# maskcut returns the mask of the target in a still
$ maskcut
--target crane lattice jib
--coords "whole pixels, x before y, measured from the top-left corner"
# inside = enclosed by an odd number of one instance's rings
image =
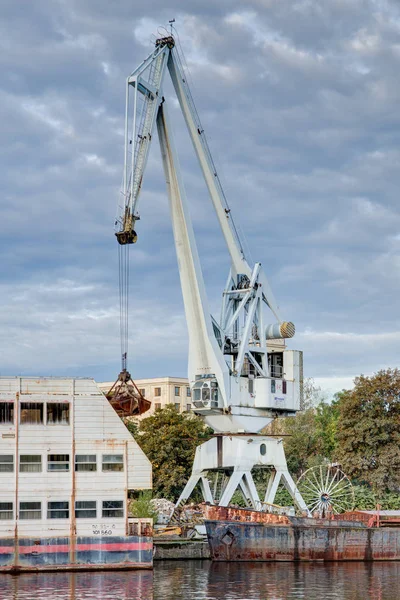
[[[141,115],[141,121],[138,127],[134,150],[134,165],[130,193],[130,202],[133,214],[135,214],[134,209],[135,203],[140,190],[143,174],[143,169],[150,146],[151,138],[156,111],[158,108],[158,92],[163,71],[162,66],[165,58],[164,54],[160,54],[150,65],[149,82],[156,91],[155,95],[147,90],[143,90],[144,100],[144,104]]]

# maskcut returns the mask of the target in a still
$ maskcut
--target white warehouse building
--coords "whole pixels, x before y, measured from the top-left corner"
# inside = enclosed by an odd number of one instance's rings
[[[133,522],[128,515],[128,490],[150,489],[152,485],[152,473],[151,464],[96,384],[93,379],[8,377],[0,377],[0,570],[56,565],[61,566],[107,563],[139,563],[150,560],[137,540],[132,537]]]

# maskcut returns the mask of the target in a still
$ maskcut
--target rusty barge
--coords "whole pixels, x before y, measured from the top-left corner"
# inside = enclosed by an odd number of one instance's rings
[[[272,514],[257,511],[227,507],[208,506],[205,515],[205,524],[212,560],[217,561],[354,561],[400,560],[400,528],[396,522],[386,527],[369,514],[355,512],[336,516],[330,519],[323,519]]]
[[[11,377],[0,377],[0,572],[121,568],[126,569],[151,568],[153,563],[153,544],[151,520],[130,518],[128,511],[128,491],[151,488],[151,464],[104,395],[92,379]]]

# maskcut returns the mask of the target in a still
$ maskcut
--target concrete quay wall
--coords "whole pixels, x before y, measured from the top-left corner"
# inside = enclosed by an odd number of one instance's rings
[[[164,541],[154,540],[154,552],[153,559],[154,561],[163,560],[183,560],[206,559],[210,559],[210,551],[208,541],[192,541],[194,540],[186,541],[178,540]]]

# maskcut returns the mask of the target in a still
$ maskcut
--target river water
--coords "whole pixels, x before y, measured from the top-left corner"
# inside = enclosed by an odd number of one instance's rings
[[[212,563],[208,561],[166,561],[155,565],[154,571],[142,571],[22,574],[18,576],[0,575],[0,600],[195,600],[285,600],[289,599],[322,600],[400,600],[400,563],[296,563]]]

